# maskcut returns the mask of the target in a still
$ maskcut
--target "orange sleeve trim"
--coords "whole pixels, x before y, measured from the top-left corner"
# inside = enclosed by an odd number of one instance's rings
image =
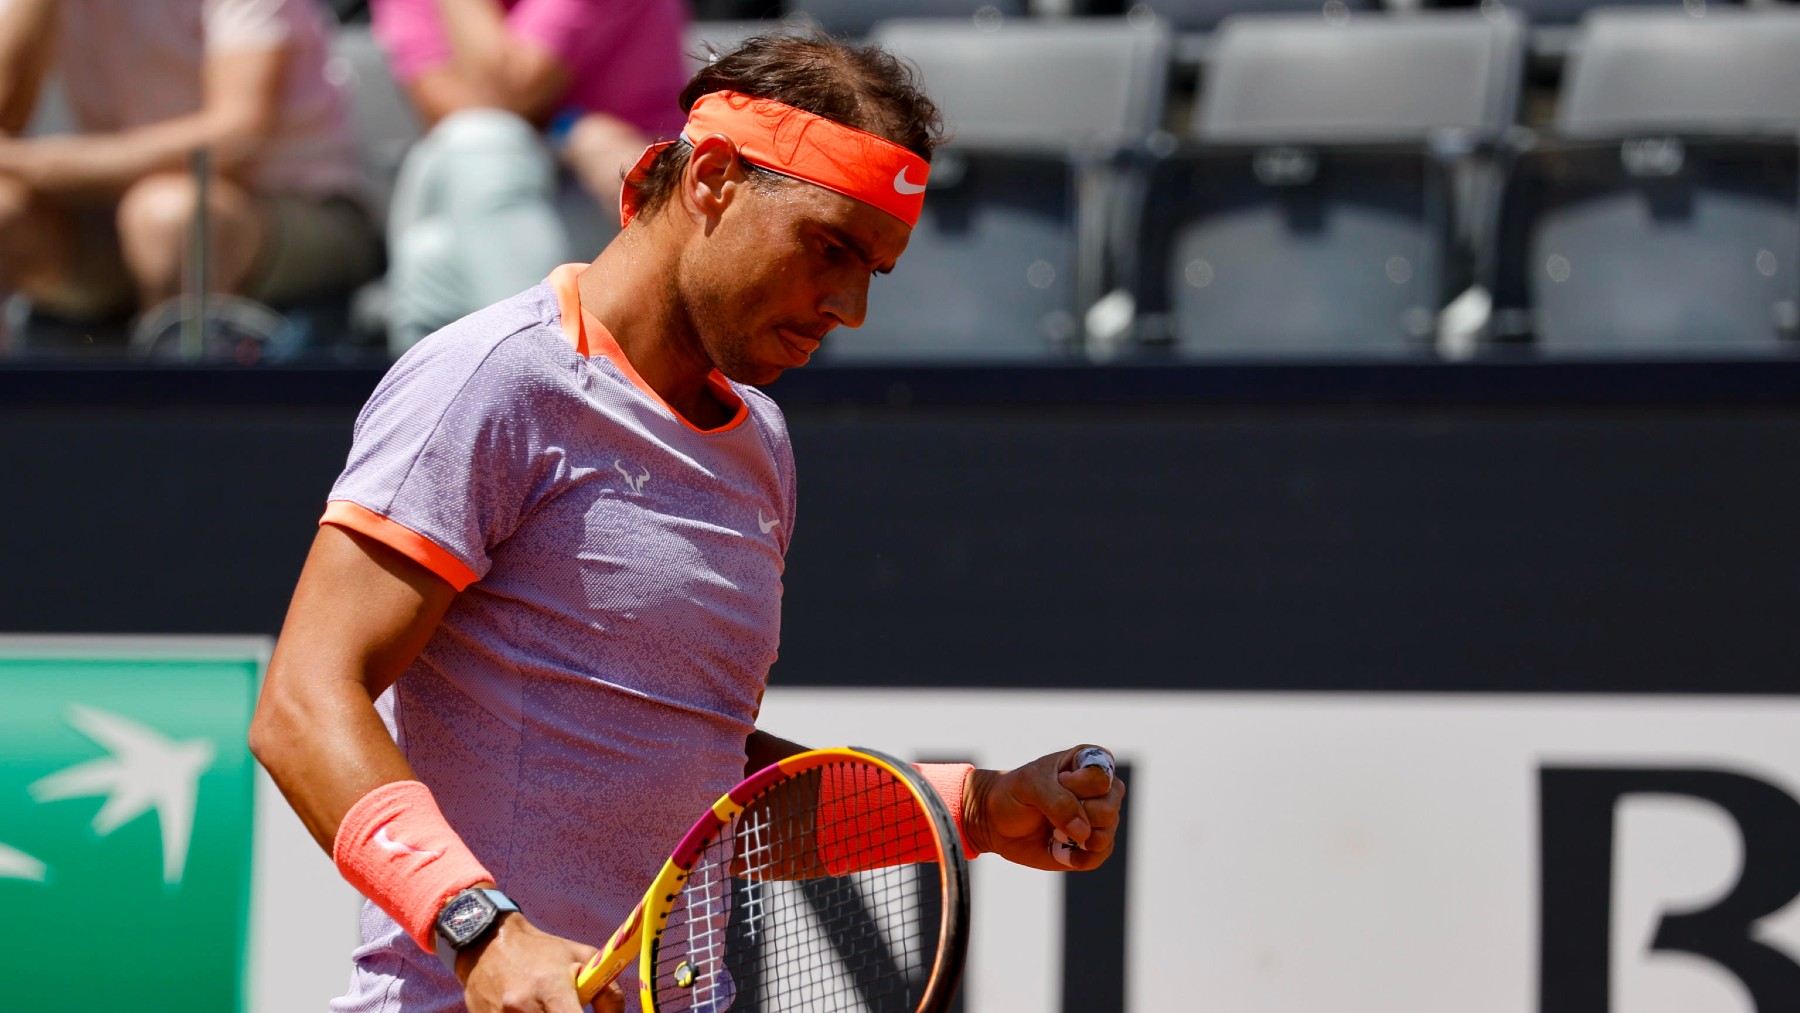
[[[334,500],[329,502],[319,524],[330,524],[358,533],[382,543],[419,563],[450,584],[460,593],[480,577],[458,558],[425,536],[389,518],[351,501]]]

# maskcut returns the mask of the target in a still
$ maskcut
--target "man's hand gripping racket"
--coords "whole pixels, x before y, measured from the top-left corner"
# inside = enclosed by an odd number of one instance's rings
[[[577,975],[576,989],[585,1004],[636,960],[644,1013],[750,1013],[754,1011],[936,1013],[947,1006],[961,972],[968,919],[966,863],[956,826],[939,796],[911,766],[869,750],[830,749],[796,754],[750,777],[721,798],[681,841],[632,915]]]

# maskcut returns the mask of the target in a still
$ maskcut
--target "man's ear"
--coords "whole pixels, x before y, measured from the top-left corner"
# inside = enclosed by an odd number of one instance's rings
[[[744,164],[734,142],[724,135],[715,133],[702,138],[695,144],[682,177],[683,204],[695,222],[714,221],[735,198],[746,180]]]

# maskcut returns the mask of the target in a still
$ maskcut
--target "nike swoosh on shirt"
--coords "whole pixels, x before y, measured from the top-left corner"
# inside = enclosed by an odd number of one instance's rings
[[[385,850],[395,854],[414,855],[420,855],[428,857],[437,857],[442,853],[418,848],[403,842],[393,840],[388,834],[388,829],[386,823],[375,832],[373,839],[376,844]]]
[[[924,192],[927,188],[925,184],[914,184],[906,179],[906,168],[903,167],[896,175],[893,182],[894,190],[903,195],[916,195]]]
[[[780,519],[765,519],[763,512],[759,507],[758,518],[758,523],[762,533],[765,534],[771,533],[772,529],[780,525]]]

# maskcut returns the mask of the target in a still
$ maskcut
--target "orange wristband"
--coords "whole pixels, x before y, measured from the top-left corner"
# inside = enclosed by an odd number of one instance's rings
[[[448,823],[427,786],[417,780],[383,783],[360,799],[343,818],[333,842],[333,859],[342,874],[357,890],[391,916],[424,951],[434,952],[435,919],[446,902],[460,891],[493,878]]]
[[[905,786],[870,769],[827,767],[822,772],[816,847],[827,868],[834,875],[880,867],[936,860],[935,837],[928,823],[920,817]],[[966,764],[918,764],[914,765],[942,797],[952,815],[967,858],[976,856],[962,833],[961,812],[964,779],[973,766]]]
[[[974,769],[971,763],[919,763],[914,766],[938,792],[951,814],[967,859],[973,859],[981,853],[970,844],[963,828],[963,811],[966,777]]]

